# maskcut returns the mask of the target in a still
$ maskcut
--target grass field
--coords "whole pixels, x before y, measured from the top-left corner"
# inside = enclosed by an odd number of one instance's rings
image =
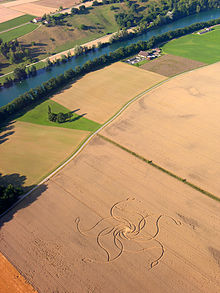
[[[51,172],[63,161],[74,152],[76,148],[86,136],[88,136],[89,132],[80,130],[46,126],[18,121],[13,123],[12,125],[1,132],[1,139],[0,150],[1,154],[0,161],[2,175],[18,174],[27,177],[23,186],[30,186],[39,182],[44,177]],[[13,181],[13,184],[20,184],[17,182]]]
[[[88,292],[123,293],[170,292],[219,293],[220,284],[219,255],[220,223],[219,204],[171,177],[150,166],[128,153],[96,136],[87,147],[72,161],[47,182],[36,190],[13,210],[0,220],[1,229],[0,236],[0,249],[20,270],[26,279],[40,292]]]
[[[203,67],[176,77],[168,81],[162,85],[151,91],[134,103],[112,123],[101,132],[112,140],[152,161],[157,164],[205,190],[209,191],[220,199],[220,187],[219,183],[220,173],[220,150],[219,146],[220,136],[219,128],[220,118],[219,114],[220,102],[219,96],[220,74],[220,61],[218,63]]]
[[[37,51],[41,54],[40,58],[48,54],[56,53],[72,48],[76,45],[80,45],[82,44],[98,38],[104,35],[109,32],[114,32],[118,30],[118,26],[115,21],[114,16],[115,12],[110,9],[110,5],[104,5],[100,7],[91,8],[86,15],[85,14],[70,16],[66,18],[66,22],[64,26],[48,27],[43,26],[31,34],[26,36],[21,37],[21,41],[25,44],[30,44],[33,40],[37,43],[42,45],[34,46],[33,48],[39,50]],[[85,30],[79,29],[81,24],[84,24],[89,28]],[[123,4],[114,4],[118,7]]]
[[[5,42],[13,40],[31,32],[37,28],[39,26],[36,24],[30,23],[18,28],[16,28],[7,32],[1,33],[0,34],[0,38]]]
[[[52,110],[52,112],[57,113],[61,112],[66,113],[70,111],[70,110],[52,100],[47,100],[28,112],[18,119],[18,121],[28,122],[38,124],[49,126],[57,127],[61,127],[65,128],[82,130],[89,131],[94,131],[98,129],[101,125],[95,122],[88,119],[84,117],[81,117],[75,113],[73,113],[73,117],[71,118],[72,122],[58,123],[50,122],[48,119],[48,106],[50,106]],[[78,109],[76,107],[73,111]]]
[[[1,23],[0,24],[0,32],[7,30],[20,25],[28,22],[32,20],[36,16],[30,15],[26,14],[28,15],[24,15],[8,21]]]
[[[88,118],[99,123],[103,123],[116,113],[124,104],[133,98],[138,94],[166,78],[153,72],[149,72],[127,64],[122,62],[118,62],[109,66],[108,66],[103,69],[90,73],[74,83],[67,89],[63,90],[52,98],[54,100],[71,110],[78,108],[80,114],[86,113]]]
[[[210,64],[215,62],[220,61],[220,26],[217,26],[210,32],[200,35],[196,34],[196,33],[184,36],[178,39],[174,39],[163,46],[163,49],[165,53],[171,54],[184,57],[202,62]]]
[[[167,54],[164,55],[154,60],[148,62],[142,65],[141,68],[147,70],[170,77],[181,73],[187,71],[188,71],[202,66],[206,64],[204,63],[183,57]]]

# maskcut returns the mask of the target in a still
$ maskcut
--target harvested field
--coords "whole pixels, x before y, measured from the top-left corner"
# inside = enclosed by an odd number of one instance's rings
[[[5,7],[13,7],[17,5],[30,3],[38,1],[39,0],[17,0],[8,2],[1,4]]]
[[[0,5],[0,13],[1,17],[0,19],[0,23],[2,23],[9,20],[13,19],[22,15],[24,15],[24,13],[22,12],[17,11],[7,8],[2,5]]]
[[[70,163],[44,185],[38,189],[0,220],[1,229],[0,236],[0,249],[22,272],[26,278],[35,288],[44,293],[59,292],[98,292],[113,293],[136,292],[140,293],[153,292],[217,293],[220,289],[219,251],[220,227],[219,203],[203,196],[198,192],[152,167],[128,153],[98,137],[96,137],[79,156]]]
[[[37,293],[25,280],[21,275],[0,252],[0,292],[3,293]]]
[[[52,12],[55,12],[56,10],[55,8],[43,6],[34,4],[35,3],[29,3],[25,4],[22,4],[11,7],[11,9],[16,10],[14,11],[19,11],[27,14],[31,12],[31,14],[35,15],[36,16],[43,16],[45,13],[48,14]]]
[[[40,179],[57,167],[60,163],[66,159],[89,133],[90,132],[85,131],[54,127],[51,127],[18,121],[11,124],[6,130],[1,132],[0,141],[0,150],[1,154],[0,161],[1,168],[0,171],[3,175],[18,174],[21,176],[26,176],[25,186],[29,186],[40,181]]]
[[[220,62],[212,65],[198,69],[174,78],[153,90],[137,101],[132,105],[109,126],[101,133],[131,150],[141,155],[168,170],[206,190],[220,197],[220,187],[219,183],[220,173],[220,150],[219,146],[220,138],[220,117],[219,113],[220,103],[219,95],[220,89]]]
[[[116,113],[124,104],[133,98],[133,97],[166,78],[155,73],[145,71],[124,63],[119,62],[105,68],[88,74],[79,80],[72,84],[70,88],[64,90],[60,93],[54,96],[53,99],[67,108],[71,110],[78,108],[80,109],[79,113],[87,113],[86,117],[99,123],[103,123]]]
[[[156,59],[142,65],[141,68],[147,70],[169,77],[173,76],[177,74],[197,68],[205,65],[205,63],[204,63],[186,58],[168,54],[166,54]]]
[[[53,7],[58,9],[61,5],[64,8],[66,8],[74,6],[74,5],[83,2],[80,0],[39,0],[41,1],[37,1],[36,4],[49,7]]]

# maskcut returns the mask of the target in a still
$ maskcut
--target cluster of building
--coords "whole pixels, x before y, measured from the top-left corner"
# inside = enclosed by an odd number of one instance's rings
[[[33,23],[37,23],[41,22],[45,24],[48,24],[48,21],[46,20],[42,21],[44,20],[40,17],[37,17],[32,20]]]
[[[125,61],[127,63],[131,64],[135,64],[141,61],[146,60],[151,60],[161,56],[161,49],[159,48],[155,48],[149,51],[140,51],[137,56],[136,56]]]

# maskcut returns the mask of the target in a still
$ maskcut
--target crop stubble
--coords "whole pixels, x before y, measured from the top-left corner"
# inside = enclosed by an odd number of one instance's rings
[[[122,106],[136,95],[164,79],[164,76],[137,68],[121,62],[114,63],[116,64],[108,66],[103,69],[90,73],[85,76],[71,85],[71,87],[54,96],[53,99],[67,108],[73,110],[78,107],[81,113],[87,113],[86,117],[99,123],[103,123],[117,112]]]
[[[219,204],[206,197],[201,197],[200,193],[152,167],[110,143],[97,136],[79,155],[43,186],[42,186],[16,207],[17,212],[12,210],[6,217],[0,220],[4,225],[1,230],[0,250],[14,262],[21,270],[27,279],[41,292],[74,292],[85,292],[89,291],[104,292],[135,292],[138,287],[138,292],[219,292],[220,284],[218,248],[220,234],[219,227],[220,223]],[[141,221],[141,214],[146,220],[145,227]],[[4,223],[3,221],[14,216],[12,220]],[[153,241],[148,239],[154,237]]]
[[[102,132],[102,134],[142,156],[166,169],[204,189],[220,197],[220,188],[219,184],[220,172],[220,150],[219,146],[220,138],[219,117],[220,62],[179,76],[169,81],[148,93],[132,105],[118,118]]]
[[[63,128],[52,127],[23,122],[14,122],[14,123],[1,132],[1,141],[0,148],[1,154],[0,159],[1,171],[2,175],[18,174],[26,177],[25,186],[31,185],[37,183],[44,176],[55,168],[60,163],[69,156],[80,143],[90,132]]]

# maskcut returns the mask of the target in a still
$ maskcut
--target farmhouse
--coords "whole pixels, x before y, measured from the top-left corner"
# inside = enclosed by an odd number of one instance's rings
[[[138,54],[139,57],[146,58],[147,57],[149,53],[146,51],[140,51]]]
[[[41,17],[37,17],[32,20],[34,21],[32,22],[37,23],[42,21],[42,18]]]

